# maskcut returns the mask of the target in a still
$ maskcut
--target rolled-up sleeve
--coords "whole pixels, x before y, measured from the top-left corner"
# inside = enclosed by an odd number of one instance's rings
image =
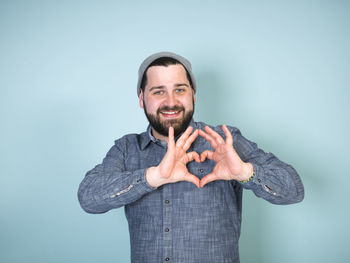
[[[234,141],[234,147],[244,162],[249,162],[253,165],[255,174],[253,178],[250,181],[240,184],[246,189],[252,190],[256,196],[260,197],[274,204],[290,204],[300,202],[304,199],[304,188],[300,177],[294,168],[290,165],[279,160],[274,154],[265,152],[258,147],[257,144],[250,141],[243,137],[238,129],[233,128],[231,131]]]
[[[147,182],[145,177],[146,169],[147,168],[130,171],[126,171],[124,165],[124,160],[126,151],[121,149],[119,140],[108,152],[102,163],[86,173],[85,177],[80,184],[78,192],[78,198],[81,206],[87,213],[103,213],[115,208],[118,208],[133,202],[137,200],[146,194],[154,190]]]

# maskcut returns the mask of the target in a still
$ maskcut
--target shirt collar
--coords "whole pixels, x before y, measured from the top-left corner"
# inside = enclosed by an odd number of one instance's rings
[[[145,133],[144,131],[141,135],[141,150],[144,150],[148,144],[152,141],[153,141],[152,138],[156,139],[152,136],[151,131],[151,127],[149,124]]]

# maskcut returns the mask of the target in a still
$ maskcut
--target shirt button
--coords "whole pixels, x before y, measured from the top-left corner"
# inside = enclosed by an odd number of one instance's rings
[[[165,232],[169,232],[169,228],[165,228]]]
[[[171,259],[167,257],[166,259],[165,257],[165,261],[169,261]]]
[[[170,201],[169,200],[165,200],[165,203],[168,204],[169,204]]]
[[[204,169],[201,168],[199,171],[201,172],[199,173],[204,173]]]
[[[137,183],[140,183],[141,181],[141,179],[139,179],[138,178]]]

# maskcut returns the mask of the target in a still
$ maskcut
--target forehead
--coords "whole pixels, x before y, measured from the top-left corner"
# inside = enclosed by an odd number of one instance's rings
[[[185,68],[180,64],[174,64],[176,65],[162,66],[153,66],[148,69],[146,73],[147,79],[147,86],[152,85],[162,85],[173,84],[184,83],[189,84],[187,77]]]

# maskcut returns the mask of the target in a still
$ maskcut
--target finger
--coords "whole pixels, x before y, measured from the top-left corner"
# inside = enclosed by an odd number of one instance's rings
[[[176,142],[176,146],[181,147],[182,147],[189,136],[193,128],[190,126],[189,126]]]
[[[214,138],[215,138],[216,142],[219,144],[223,144],[224,142],[224,140],[221,135],[220,135],[208,126],[205,127],[206,132]]]
[[[183,147],[183,148],[186,152],[190,147],[194,141],[198,136],[198,130],[196,129],[188,138],[185,142],[185,143]]]
[[[190,152],[186,154],[188,158],[188,161],[186,162],[190,162],[194,160],[199,163],[200,161],[200,157],[198,153],[196,152]]]
[[[213,158],[214,152],[209,150],[205,150],[207,151],[202,152],[200,156],[200,160],[202,163],[205,159],[209,159],[213,160]]]
[[[213,173],[211,173],[203,177],[200,181],[200,186],[201,188],[205,186],[207,184],[213,181],[218,180],[218,177]]]
[[[168,147],[169,149],[173,149],[175,147],[174,134],[174,128],[171,126],[170,125],[168,132]]]
[[[199,178],[190,173],[187,173],[185,176],[184,180],[192,183],[196,185],[198,189],[200,186],[200,182]]]
[[[201,130],[199,130],[199,135],[206,139],[214,149],[217,147],[217,143],[215,139],[207,133],[205,131]]]
[[[226,139],[226,143],[232,145],[233,145],[233,139],[231,134],[229,130],[226,125],[222,125],[222,128],[225,134]]]

